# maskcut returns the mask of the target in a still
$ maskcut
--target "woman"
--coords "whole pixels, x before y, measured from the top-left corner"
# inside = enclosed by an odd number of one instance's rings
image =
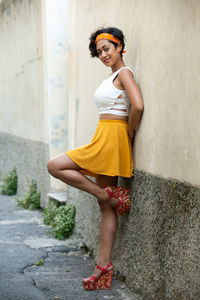
[[[72,186],[94,195],[98,200],[102,216],[100,232],[101,236],[98,264],[91,277],[82,279],[84,288],[88,290],[101,289],[110,289],[113,272],[113,266],[111,262],[111,256],[115,235],[117,228],[117,213],[120,214],[128,213],[130,208],[130,198],[128,189],[117,187],[118,176],[127,177],[132,177],[133,165],[131,146],[134,136],[134,132],[140,121],[143,109],[143,102],[141,94],[135,82],[132,70],[124,65],[123,59],[124,47],[124,36],[121,30],[113,27],[99,29],[91,34],[89,47],[92,57],[98,57],[104,65],[111,68],[111,75],[102,82],[95,92],[94,99],[99,109],[99,122],[94,136],[90,144],[75,149],[62,154],[50,160],[48,164],[48,170],[51,175]],[[96,177],[96,183],[90,180],[84,174]]]

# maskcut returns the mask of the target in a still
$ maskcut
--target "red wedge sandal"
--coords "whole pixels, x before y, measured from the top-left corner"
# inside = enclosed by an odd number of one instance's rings
[[[122,215],[128,213],[130,210],[130,193],[129,189],[123,187],[119,187],[110,186],[106,187],[105,186],[105,191],[109,194],[108,201],[113,197],[114,198],[120,199],[119,200],[116,206],[116,209],[119,215]]]
[[[95,267],[100,270],[101,270],[101,274],[100,277],[92,276],[88,278],[83,278],[82,280],[83,286],[85,290],[104,290],[111,289],[111,286],[113,274],[113,267],[112,263],[110,263],[104,267],[102,267],[98,265]]]

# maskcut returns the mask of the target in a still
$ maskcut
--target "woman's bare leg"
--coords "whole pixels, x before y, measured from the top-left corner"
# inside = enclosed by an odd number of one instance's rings
[[[95,196],[100,200],[98,201],[105,201],[108,199],[108,195],[104,189],[99,185],[95,183],[90,180],[80,172],[80,167],[76,164],[64,153],[62,154],[57,156],[50,160],[47,166],[49,173],[56,178],[59,179],[65,183],[70,185],[74,187],[89,193]],[[117,199],[112,198],[109,202],[110,206],[115,206],[117,203]]]
[[[107,202],[103,202],[99,200],[99,204],[102,216],[100,232],[100,251],[99,255],[98,264],[101,266],[105,266],[109,263],[111,262],[111,256],[116,232],[117,228],[117,217],[116,210],[112,207]],[[100,175],[96,180],[97,184],[101,187],[103,188],[108,185],[112,186],[116,186],[117,185],[118,177],[113,177]],[[97,277],[101,276],[101,271],[97,269],[96,268],[93,274],[93,275]]]
[[[101,209],[102,217],[100,232],[101,237],[100,248],[100,253],[98,263],[101,266],[106,266],[111,260],[111,255],[117,228],[117,216],[116,212],[115,207],[118,201],[117,199],[113,198],[108,201],[107,202],[108,196],[107,192],[104,189],[104,187],[109,186],[116,186],[117,184],[118,177],[113,177],[101,175],[97,178],[95,183],[90,180],[80,172],[80,167],[76,164],[64,153],[50,160],[48,164],[48,170],[51,175],[72,186],[76,188],[80,189],[93,195],[97,197],[100,208]],[[93,275],[98,277],[101,275],[101,271],[95,268]]]

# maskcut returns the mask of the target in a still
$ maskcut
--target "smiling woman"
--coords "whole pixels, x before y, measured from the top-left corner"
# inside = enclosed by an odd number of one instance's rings
[[[92,57],[98,57],[106,67],[110,67],[112,72],[110,76],[105,79],[96,90],[94,94],[94,100],[99,109],[99,122],[94,136],[90,144],[66,152],[50,160],[48,164],[48,170],[51,175],[74,187],[87,192],[97,197],[102,215],[100,253],[97,266],[91,277],[82,279],[83,285],[86,290],[103,289],[110,289],[113,275],[113,266],[111,262],[111,255],[117,228],[117,212],[119,215],[128,213],[130,209],[130,191],[122,187],[117,186],[118,177],[131,177],[133,170],[132,148],[131,149],[134,132],[140,121],[143,109],[143,102],[141,94],[135,82],[132,70],[124,64],[123,60],[124,46],[124,35],[120,29],[112,27],[100,29],[91,34],[89,47]],[[88,175],[96,177],[96,183],[90,180],[84,175]]]
[[[122,31],[117,28],[113,27],[109,27],[111,28],[103,28],[96,31],[92,34],[91,33],[89,48],[92,57],[99,57],[98,48],[99,47],[96,47],[97,42],[101,40],[106,41],[113,44],[116,49],[119,45],[121,48],[121,52],[120,50],[121,57],[123,56],[125,44],[124,39],[124,35]]]

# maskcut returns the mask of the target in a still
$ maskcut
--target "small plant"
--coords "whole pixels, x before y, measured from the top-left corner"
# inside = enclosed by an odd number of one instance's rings
[[[52,225],[51,224],[53,221],[56,215],[57,211],[57,206],[54,202],[50,202],[49,206],[48,207],[44,209],[44,224],[48,225]]]
[[[3,185],[1,186],[2,194],[7,195],[15,195],[17,191],[17,175],[16,170],[14,167],[13,169],[10,173],[6,174],[3,178]]]
[[[34,265],[36,266],[40,266],[44,264],[44,259],[41,258],[41,259],[37,261]]]
[[[56,238],[62,240],[69,236],[73,233],[75,224],[75,217],[76,211],[74,206],[69,204],[65,205],[63,205],[57,208],[56,211],[55,215],[53,219],[50,224],[51,224],[53,232]]]
[[[23,197],[24,198],[17,198],[17,202],[18,206],[22,206],[24,208],[32,210],[39,209],[40,207],[40,192],[37,191],[37,185],[36,181],[32,179],[29,183],[29,187],[27,191],[25,193]]]
[[[89,255],[89,256],[93,256],[92,250],[88,250],[90,249],[84,244],[82,244],[82,245],[78,247],[78,251],[82,254],[86,254],[85,253]]]

